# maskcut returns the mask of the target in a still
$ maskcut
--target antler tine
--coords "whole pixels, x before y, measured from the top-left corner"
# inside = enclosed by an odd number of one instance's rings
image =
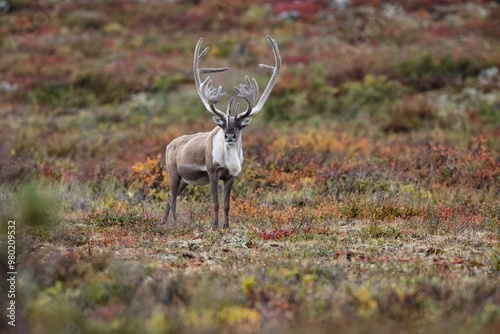
[[[236,105],[235,112],[235,116],[236,118],[239,113],[240,105],[239,103],[238,103]]]
[[[238,93],[237,97],[243,98],[247,103],[247,110],[237,117],[240,119],[247,117],[251,113],[252,109],[256,102],[259,95],[259,90],[258,85],[254,77],[251,81],[248,76],[245,76],[246,84],[240,84],[240,86],[235,88]]]
[[[226,93],[222,91],[222,86],[219,86],[217,89],[211,86],[213,79],[209,76],[201,83],[200,88],[200,90],[203,94],[204,97],[209,104],[214,105],[218,103],[221,97],[225,95]]]
[[[230,115],[230,111],[231,113],[232,106],[234,99],[234,97],[231,97],[227,107],[226,116],[229,117]]]
[[[256,114],[261,111],[265,103],[277,81],[281,66],[281,59],[278,46],[276,41],[268,35],[266,36],[270,43],[272,47],[275,58],[275,66],[272,66],[264,64],[259,64],[260,67],[267,69],[272,71],[272,75],[264,91],[257,104],[255,106],[255,101],[257,100],[259,93],[258,85],[255,79],[253,79],[250,85],[250,80],[246,76],[247,86],[240,84],[240,88],[236,90],[239,92],[238,96],[244,98],[248,103],[250,98],[252,102],[248,104],[248,109],[238,117],[240,119],[248,117]],[[249,97],[247,91],[251,91],[251,98]],[[247,87],[247,90],[243,89]]]
[[[200,38],[195,48],[193,64],[194,76],[197,91],[206,109],[216,116],[224,118],[224,113],[215,107],[215,106],[225,94],[222,90],[222,86],[219,86],[217,89],[211,86],[213,80],[209,75],[202,83],[201,78],[201,74],[222,72],[228,70],[228,68],[199,68],[199,62],[208,52],[209,48],[207,47],[201,52],[199,52],[203,38]]]

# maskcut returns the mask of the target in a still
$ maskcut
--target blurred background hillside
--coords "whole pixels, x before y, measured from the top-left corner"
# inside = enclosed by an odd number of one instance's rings
[[[2,130],[0,152],[2,156],[0,180],[7,181],[25,174],[49,173],[66,174],[70,166],[54,166],[51,156],[63,158],[76,152],[91,153],[102,160],[110,159],[111,151],[126,165],[159,151],[173,137],[166,131],[169,127],[197,122],[193,129],[210,129],[212,125],[196,96],[192,78],[192,56],[195,43],[201,35],[212,49],[205,61],[210,65],[231,67],[231,71],[216,77],[216,84],[222,84],[228,92],[248,74],[257,78],[261,86],[265,85],[268,74],[256,67],[258,63],[272,61],[272,53],[264,35],[269,34],[278,40],[283,59],[283,72],[264,113],[258,116],[260,123],[272,126],[329,120],[346,120],[352,128],[367,133],[404,133],[431,129],[458,130],[472,136],[484,136],[495,149],[499,148],[499,80],[500,47],[498,30],[500,9],[497,2],[448,0],[438,1],[256,1],[252,3],[237,0],[217,1],[34,1],[12,0],[2,2],[0,63]],[[118,169],[126,168],[116,160]]]

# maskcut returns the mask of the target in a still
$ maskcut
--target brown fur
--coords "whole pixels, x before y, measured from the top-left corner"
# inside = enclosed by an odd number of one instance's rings
[[[220,131],[224,131],[221,127],[216,127],[210,132],[199,133],[191,135],[184,135],[173,140],[166,148],[166,167],[169,175],[170,189],[163,221],[166,224],[171,210],[174,221],[176,218],[176,198],[185,188],[188,184],[199,185],[210,184],[212,197],[214,205],[214,227],[218,227],[218,213],[219,209],[218,194],[218,180],[224,181],[224,226],[226,229],[229,225],[230,192],[235,176],[231,175],[228,169],[221,165],[214,162],[213,155],[213,147],[214,137]],[[241,139],[238,135],[238,139],[234,145],[241,149]]]
[[[166,163],[171,190],[168,197],[163,222],[166,224],[171,210],[174,222],[176,218],[176,197],[190,184],[197,185],[210,184],[214,213],[214,227],[218,227],[218,213],[219,209],[218,192],[218,181],[222,180],[224,184],[224,229],[229,226],[230,195],[235,176],[240,173],[243,160],[242,144],[240,131],[252,121],[250,117],[261,111],[278,78],[281,65],[281,59],[276,41],[267,36],[272,47],[275,58],[275,66],[259,64],[261,67],[272,71],[272,75],[264,91],[260,97],[257,83],[255,79],[250,80],[246,75],[246,84],[240,84],[235,90],[239,93],[230,99],[227,110],[225,114],[215,106],[225,94],[220,85],[217,89],[212,86],[213,80],[209,75],[203,82],[200,74],[224,72],[229,68],[199,68],[199,61],[208,53],[208,47],[199,52],[203,38],[200,38],[195,48],[193,64],[194,78],[198,94],[206,109],[214,115],[214,122],[219,126],[210,132],[182,136],[172,141],[166,148]],[[239,115],[239,104],[236,104],[235,115],[231,117],[231,109],[234,97],[245,99],[248,109]]]

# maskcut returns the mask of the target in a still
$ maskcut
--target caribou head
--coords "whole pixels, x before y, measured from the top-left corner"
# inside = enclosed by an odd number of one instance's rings
[[[242,141],[241,136],[243,128],[250,124],[252,116],[260,112],[277,81],[281,65],[281,59],[276,41],[269,36],[267,37],[272,47],[275,59],[275,66],[260,64],[260,67],[273,71],[271,77],[264,91],[260,97],[257,81],[246,76],[245,82],[235,87],[237,94],[230,99],[226,112],[219,110],[216,105],[226,93],[222,89],[222,85],[217,88],[212,86],[213,80],[209,75],[202,82],[201,75],[226,71],[228,68],[199,68],[199,62],[207,53],[209,48],[199,51],[204,38],[200,38],[195,48],[193,65],[195,84],[200,98],[206,109],[213,115],[213,119],[217,127],[210,132],[182,136],[175,139],[166,147],[166,166],[169,176],[170,189],[163,221],[167,222],[171,210],[175,221],[176,199],[188,184],[197,185],[210,184],[214,213],[214,227],[218,226],[219,203],[218,198],[218,181],[222,180],[224,184],[224,229],[229,226],[230,193],[235,177],[240,173],[243,160]],[[232,110],[235,98],[240,98],[246,101],[246,111],[240,112],[240,104],[236,103],[233,115]]]

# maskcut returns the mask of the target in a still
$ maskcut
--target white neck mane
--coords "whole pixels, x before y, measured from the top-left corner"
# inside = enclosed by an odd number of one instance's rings
[[[213,163],[225,168],[228,169],[231,175],[236,176],[240,173],[243,160],[243,156],[241,138],[241,134],[233,145],[229,145],[225,143],[224,136],[224,132],[222,129],[217,132],[213,138],[213,146],[212,151]]]

